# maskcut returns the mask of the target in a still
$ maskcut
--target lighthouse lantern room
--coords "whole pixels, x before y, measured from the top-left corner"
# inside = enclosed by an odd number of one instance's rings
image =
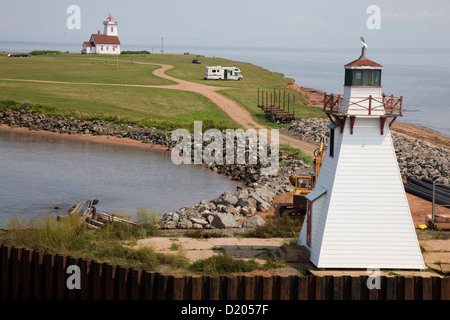
[[[324,94],[324,110],[331,122],[329,126],[330,134],[325,157],[313,191],[307,195],[307,212],[298,241],[299,245],[305,246],[310,252],[310,260],[317,268],[369,268],[392,269],[421,269],[425,267],[410,211],[389,128],[396,118],[402,115],[402,97],[387,96],[381,92],[381,82],[382,66],[366,57],[367,44],[360,38],[363,45],[361,57],[345,66],[344,95]]]

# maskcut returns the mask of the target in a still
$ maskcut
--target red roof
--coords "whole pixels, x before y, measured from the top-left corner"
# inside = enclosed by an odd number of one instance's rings
[[[383,66],[369,59],[365,58],[365,59],[360,58],[356,60],[345,65],[345,67],[353,67],[366,66],[377,67],[381,67]]]
[[[84,44],[86,47],[95,47],[95,44],[91,42],[85,41]]]
[[[121,44],[119,40],[118,36],[111,36],[100,34],[92,34],[91,39],[96,44],[104,44],[115,45],[119,45]]]

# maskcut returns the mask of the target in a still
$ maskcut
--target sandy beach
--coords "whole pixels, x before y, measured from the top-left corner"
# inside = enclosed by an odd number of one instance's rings
[[[120,138],[113,136],[100,135],[82,134],[77,134],[59,133],[41,130],[31,130],[25,127],[11,127],[4,124],[0,124],[0,132],[10,132],[14,133],[32,135],[45,137],[49,137],[68,140],[69,141],[79,141],[102,144],[110,145],[114,145],[142,149],[152,151],[163,151],[161,152],[171,151],[168,148],[160,145],[147,143],[143,143],[139,141],[127,138]]]

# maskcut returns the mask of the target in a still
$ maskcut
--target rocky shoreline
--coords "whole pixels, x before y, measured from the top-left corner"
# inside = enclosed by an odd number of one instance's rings
[[[280,167],[276,176],[260,176],[261,165],[213,164],[206,166],[212,171],[229,176],[234,180],[243,182],[236,192],[226,191],[220,196],[215,199],[201,202],[189,207],[181,208],[177,211],[164,213],[160,227],[166,229],[211,229],[251,227],[263,224],[264,220],[255,213],[267,211],[272,204],[275,197],[294,189],[289,180],[290,174],[312,174],[313,167],[301,161],[290,158],[281,152],[279,157]],[[13,127],[23,127],[38,131],[46,131],[74,135],[113,136],[119,138],[127,138],[149,144],[156,144],[164,147],[169,150],[179,143],[171,140],[171,133],[158,130],[154,128],[134,125],[117,124],[101,120],[88,121],[62,117],[44,115],[26,110],[12,111],[14,110],[0,111],[0,123]],[[399,164],[402,175],[419,179],[440,176],[441,181],[447,184],[449,179],[450,155],[448,150],[428,145],[418,140],[412,140],[396,134],[392,134]],[[318,145],[321,137],[328,137],[328,119],[306,119],[292,123],[279,131]]]
[[[292,191],[293,187],[289,181],[289,177],[292,173],[303,174],[312,174],[312,167],[298,160],[290,159],[281,152],[279,157],[280,167],[276,176],[269,177],[260,175],[260,171],[263,166],[259,163],[242,165],[234,164],[213,164],[206,166],[211,170],[220,174],[230,176],[232,180],[241,181],[243,185],[235,192],[227,191],[217,198],[209,201],[203,201],[190,207],[184,207],[175,212],[169,212],[164,214],[161,228],[171,229],[178,228],[216,228],[249,227],[264,223],[261,217],[254,215],[259,211],[266,211],[272,205],[274,197],[283,193]],[[95,135],[112,136],[120,138],[128,138],[144,143],[161,145],[170,150],[179,142],[172,141],[170,132],[164,132],[153,128],[134,125],[117,124],[101,120],[88,121],[56,116],[50,116],[25,110],[5,110],[0,113],[0,123],[12,127],[28,128],[33,131],[45,131],[73,135]]]

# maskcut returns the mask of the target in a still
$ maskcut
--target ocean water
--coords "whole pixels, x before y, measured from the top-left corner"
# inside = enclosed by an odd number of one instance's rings
[[[39,218],[48,213],[52,215],[66,215],[68,209],[79,202],[91,199],[99,199],[97,210],[104,212],[118,212],[133,215],[141,205],[159,215],[198,203],[202,200],[212,200],[227,190],[234,192],[239,183],[209,170],[203,166],[193,165],[176,165],[172,163],[170,153],[146,150],[114,145],[106,145],[88,142],[66,140],[55,137],[46,137],[18,133],[0,132],[0,228],[5,226],[5,220],[16,217]],[[61,206],[62,210],[54,210],[55,206]]]
[[[404,116],[396,121],[415,124],[435,131],[450,137],[450,101],[447,97],[450,92],[450,49],[395,49],[373,48],[369,47],[367,53],[369,58],[383,65],[382,84],[384,94],[404,97]],[[344,71],[344,65],[358,58],[360,54],[360,48],[348,48],[344,49],[330,48],[275,48],[271,47],[261,48],[244,47],[170,46],[165,45],[164,49],[166,53],[187,53],[220,57],[234,60],[248,62],[276,72],[282,73],[287,77],[294,79],[297,85],[337,94],[343,93]],[[16,43],[0,41],[0,51],[15,51],[28,52],[36,49],[80,52],[81,48],[80,44],[42,43]],[[121,50],[145,50],[152,51],[151,46],[147,48],[133,45],[123,45]],[[241,71],[245,78],[245,70]]]

